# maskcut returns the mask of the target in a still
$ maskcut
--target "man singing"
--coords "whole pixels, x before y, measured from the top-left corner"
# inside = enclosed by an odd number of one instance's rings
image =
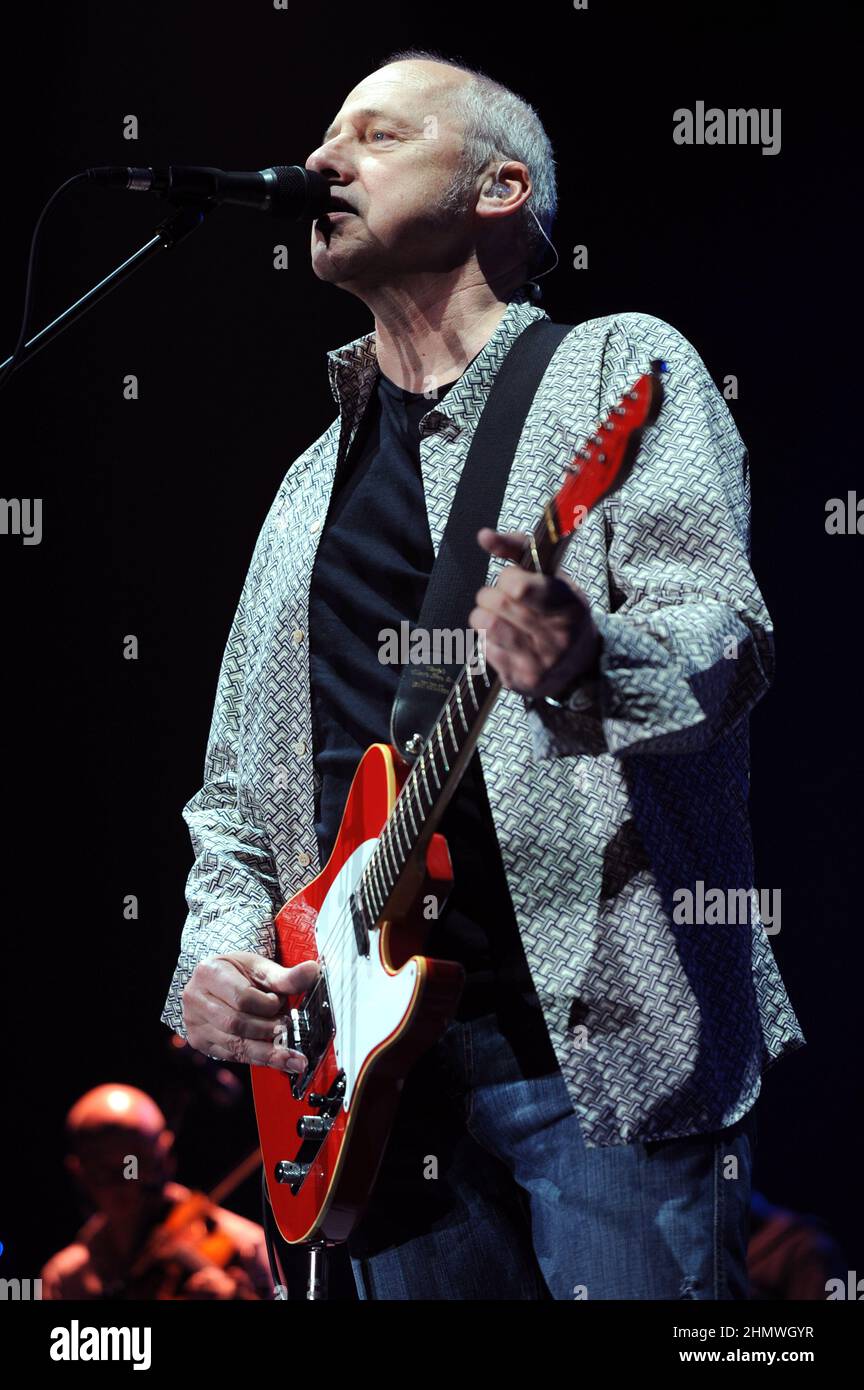
[[[773,676],[771,622],[750,567],[748,455],[697,351],[664,321],[628,312],[577,324],[556,349],[535,396],[510,470],[501,513],[477,535],[491,562],[469,622],[486,633],[486,656],[503,683],[465,778],[440,827],[450,846],[456,885],[428,940],[425,954],[462,963],[467,979],[455,1019],[409,1074],[372,1201],[348,1242],[360,1299],[727,1299],[744,1297],[754,1107],[766,1065],[804,1043],[756,906],[738,921],[682,920],[681,901],[704,902],[708,888],[757,903],[748,816],[748,713]],[[162,1019],[195,1047],[217,1058],[302,1072],[303,1056],[279,1046],[285,999],[315,981],[315,963],[275,964],[273,915],[329,858],[354,769],[368,744],[386,741],[399,669],[379,661],[380,633],[416,620],[478,419],[508,349],[542,312],[530,281],[548,252],[557,195],[552,147],[533,108],[487,76],[432,52],[396,53],[351,91],[306,164],[332,182],[336,209],[315,221],[310,247],[315,276],[360,297],[374,317],[374,331],[328,355],[338,418],[290,467],[260,534],[222,664],[203,787],[184,809],[195,851],[181,954]],[[555,580],[510,564],[592,425],[659,356],[669,364],[665,404],[627,482],[581,525]]]

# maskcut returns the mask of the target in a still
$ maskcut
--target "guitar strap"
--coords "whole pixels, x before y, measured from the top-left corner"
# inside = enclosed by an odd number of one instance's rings
[[[480,415],[462,471],[419,616],[411,631],[422,630],[431,637],[442,629],[465,632],[477,590],[484,586],[490,558],[475,539],[479,527],[496,525],[514,456],[532,400],[555,350],[573,326],[539,318],[527,326],[511,346],[500,367]],[[471,653],[461,653],[454,642],[459,659],[446,664],[409,662],[404,665],[391,714],[390,740],[404,758],[413,759],[438,716],[451,687]]]

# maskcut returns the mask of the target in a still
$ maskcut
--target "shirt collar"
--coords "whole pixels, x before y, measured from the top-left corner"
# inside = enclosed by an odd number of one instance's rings
[[[519,334],[534,320],[548,317],[544,310],[529,302],[527,290],[521,290],[511,299],[488,341],[437,406],[432,400],[428,413],[422,417],[424,422],[437,416],[454,435],[464,429],[473,430],[480,416],[488,391],[508,351]],[[365,406],[378,372],[377,357],[375,347],[376,333],[373,331],[327,354],[331,389],[344,422],[353,425]]]

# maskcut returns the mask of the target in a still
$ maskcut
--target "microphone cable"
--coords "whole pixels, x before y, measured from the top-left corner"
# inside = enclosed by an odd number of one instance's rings
[[[0,391],[6,383],[18,364],[26,344],[32,309],[32,300],[33,290],[41,229],[46,216],[58,198],[69,188],[76,183],[89,180],[87,172],[81,172],[64,181],[51,195],[42,209],[36,222],[31,238],[26,277],[23,310],[19,335],[10,360],[0,374]]]

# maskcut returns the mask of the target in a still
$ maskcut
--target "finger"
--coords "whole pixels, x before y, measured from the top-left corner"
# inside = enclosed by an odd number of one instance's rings
[[[241,1011],[251,1016],[262,1018],[273,1018],[281,1011],[284,1001],[279,995],[251,984],[247,974],[231,958],[215,957],[200,964],[184,994],[184,1003],[190,998],[193,1004],[198,994],[207,995],[219,1001],[233,1012]]]
[[[544,576],[544,581],[537,585],[526,585],[521,595],[525,602],[544,612],[568,615],[573,619],[583,614],[587,606],[587,602],[581,590],[561,575]]]
[[[201,1040],[192,1044],[199,1049],[214,1058],[249,1065],[268,1066],[281,1071],[300,1075],[307,1069],[308,1059],[294,1049],[279,1047],[272,1039],[269,1043],[240,1037],[214,1029],[210,1030],[196,1030],[196,1036]]]
[[[483,527],[478,531],[477,536],[478,543],[486,550],[493,555],[515,562],[521,558],[529,539],[527,533],[517,532],[502,533],[490,527]]]
[[[259,1017],[272,1018],[282,1009],[285,996],[303,993],[318,977],[318,966],[316,961],[304,962],[294,967],[283,967],[268,959],[250,955],[249,961],[239,963],[230,957],[216,957],[200,966],[200,980],[203,991],[228,1004],[233,1010]]]
[[[544,590],[548,582],[548,576],[525,570],[515,565],[508,565],[501,572],[494,587],[514,598],[518,599],[530,592]]]
[[[519,600],[514,600],[504,593],[494,589],[480,590],[476,601],[477,605],[469,617],[471,625],[487,631],[487,641],[495,641],[495,628],[499,622],[508,621],[529,633],[537,630],[537,612],[522,605]]]
[[[519,628],[519,626],[500,616],[495,622],[493,627],[489,629],[486,643],[491,663],[497,670],[495,653],[531,650],[533,643],[533,633]]]
[[[191,994],[185,1009],[187,1025],[258,1041],[273,1041],[284,1027],[284,1011],[269,1019],[238,1011],[219,998],[200,990]]]
[[[561,612],[561,586],[550,577],[527,572],[515,566],[506,566],[494,585],[485,585],[475,593],[475,601],[493,605],[497,600],[491,596],[496,595],[501,599],[530,602],[536,611]],[[571,607],[575,609],[579,601],[564,585],[564,591],[568,593]],[[551,585],[554,596],[548,596]]]
[[[530,694],[539,678],[540,666],[529,652],[506,649],[501,649],[497,656],[495,668],[505,688],[514,690],[518,694]]]
[[[489,589],[478,592],[477,606],[468,617],[471,625],[485,628],[487,648],[498,641],[498,624],[505,622],[525,635],[540,655],[556,659],[560,651],[569,641],[569,625],[562,621],[538,622],[538,610],[521,600],[515,600],[497,589]],[[494,667],[494,657],[490,654],[490,659]]]
[[[246,972],[251,982],[261,989],[287,995],[303,993],[315,983],[319,975],[319,965],[316,960],[310,959],[291,966],[284,966],[266,957],[256,955],[252,957]]]

